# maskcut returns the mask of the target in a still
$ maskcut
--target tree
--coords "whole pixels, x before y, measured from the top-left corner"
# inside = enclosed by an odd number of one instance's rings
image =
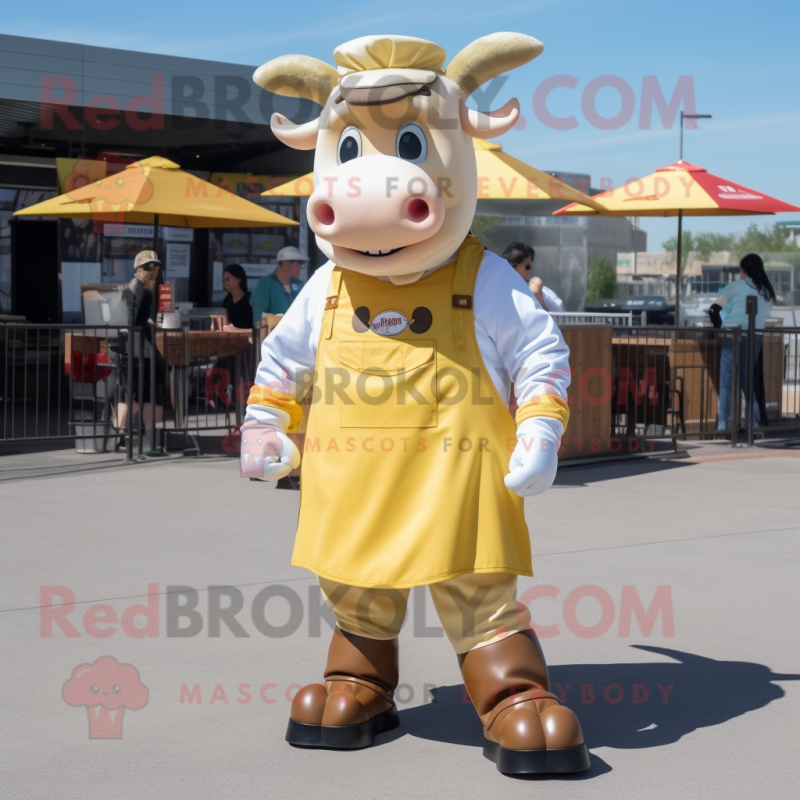
[[[760,228],[756,223],[752,223],[738,239],[733,249],[735,256],[737,260],[750,253],[800,252],[796,241],[791,242],[787,240],[786,232],[781,225],[775,224],[771,226],[767,224]]]
[[[682,248],[681,252],[682,260],[681,267],[685,268],[689,254],[695,247],[695,240],[693,234],[689,231],[683,231],[682,236]],[[662,246],[666,252],[675,253],[677,249],[677,236],[673,236],[662,242]]]
[[[735,234],[721,234],[717,233],[703,232],[695,235],[693,246],[694,252],[704,261],[708,261],[712,253],[719,252],[731,251],[735,248],[737,238]]]
[[[694,252],[704,261],[708,261],[712,253],[730,251],[735,262],[748,253],[800,252],[797,242],[787,241],[785,230],[779,224],[765,225],[761,228],[755,223],[751,223],[742,235],[705,232],[693,234],[689,231],[684,231],[682,238],[682,267],[685,267],[690,252]],[[677,236],[673,236],[661,243],[665,251],[675,253],[677,244]]]
[[[473,219],[471,227],[472,234],[483,244],[486,246],[497,229],[503,223],[503,217],[499,216],[477,215]]]
[[[593,256],[588,260],[586,300],[591,301],[616,297],[617,281],[616,268],[609,259]]]

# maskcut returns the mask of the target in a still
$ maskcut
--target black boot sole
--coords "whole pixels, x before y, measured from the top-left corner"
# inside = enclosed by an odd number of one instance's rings
[[[345,726],[325,726],[300,723],[290,719],[285,737],[287,742],[296,747],[337,749],[358,749],[372,746],[376,735],[398,728],[399,720],[397,709],[393,707],[360,724]]]
[[[492,741],[486,740],[483,749],[484,756],[495,763],[500,772],[507,775],[575,773],[589,769],[590,764],[589,756],[585,744],[571,748],[552,750],[531,750],[527,751],[509,750]]]

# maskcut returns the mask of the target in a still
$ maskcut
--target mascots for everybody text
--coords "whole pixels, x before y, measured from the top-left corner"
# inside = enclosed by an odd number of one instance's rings
[[[411,587],[427,585],[485,732],[484,754],[504,773],[576,772],[589,766],[579,720],[550,690],[547,667],[525,607],[516,601],[517,575],[532,576],[530,543],[521,498],[545,492],[554,480],[561,437],[568,419],[569,352],[557,327],[510,266],[468,234],[476,207],[477,179],[473,140],[493,138],[512,128],[520,113],[516,99],[491,113],[467,109],[466,98],[484,83],[535,58],[544,49],[537,39],[500,32],[474,41],[447,64],[444,49],[431,42],[406,36],[369,36],[340,45],[333,55],[338,68],[298,54],[274,59],[256,71],[255,82],[271,92],[313,100],[324,108],[319,118],[298,126],[277,113],[271,119],[273,133],[290,148],[315,149],[315,189],[308,203],[308,221],[329,261],[313,275],[276,330],[266,339],[242,434],[242,474],[274,481],[298,466],[301,456],[288,436],[303,416],[299,404],[308,390],[314,392],[302,465],[302,492],[293,564],[312,570],[337,621],[321,683],[306,685],[294,698],[286,740],[300,747],[358,748],[372,744],[374,736],[399,725],[393,693],[398,684],[398,637]],[[512,380],[519,406],[515,421],[507,410]]]

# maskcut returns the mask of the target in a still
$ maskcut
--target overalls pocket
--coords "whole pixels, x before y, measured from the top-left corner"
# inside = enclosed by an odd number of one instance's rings
[[[436,341],[431,339],[414,341],[390,340],[375,342],[340,342],[339,359],[343,374],[337,382],[341,385],[336,397],[340,407],[340,423],[343,428],[433,428],[438,424]]]

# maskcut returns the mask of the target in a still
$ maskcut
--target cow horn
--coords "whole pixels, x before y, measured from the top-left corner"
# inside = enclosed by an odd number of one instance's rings
[[[534,38],[523,34],[504,32],[500,32],[481,37],[465,47],[455,56],[446,69],[445,76],[455,82],[468,98],[481,85],[503,73],[523,65],[537,57],[544,49],[543,43]]]
[[[324,106],[340,77],[335,68],[317,59],[302,55],[285,55],[272,60],[263,65],[256,70],[253,77],[255,82],[264,89],[279,95],[303,98]]]

